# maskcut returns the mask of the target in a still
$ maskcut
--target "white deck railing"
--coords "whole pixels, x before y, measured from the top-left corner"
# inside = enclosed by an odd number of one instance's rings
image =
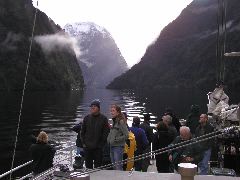
[[[69,160],[70,164],[71,167],[73,163],[73,152],[75,145],[71,145],[71,146],[66,147],[56,151],[55,157],[57,157],[61,160],[55,160],[54,165],[55,166],[56,166],[62,162],[62,161]],[[8,175],[9,175],[14,172],[20,170],[20,169],[29,165],[34,161],[32,160],[30,161],[29,161],[14,168],[0,175],[0,179],[7,176]],[[69,149],[69,153],[68,155],[67,153],[67,157],[63,158],[61,158],[61,153],[64,151],[68,151]],[[32,175],[32,173],[28,173],[30,174],[24,175],[24,176],[20,178],[21,179],[19,180],[24,179]],[[66,156],[66,154],[64,154],[65,156]]]

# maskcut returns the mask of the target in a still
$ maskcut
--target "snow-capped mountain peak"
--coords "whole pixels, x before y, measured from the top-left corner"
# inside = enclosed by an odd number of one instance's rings
[[[108,35],[109,37],[109,35],[108,31],[104,28],[92,22],[76,22],[78,23],[66,24],[64,27],[65,31],[74,36],[77,36],[83,34],[88,34],[94,32],[98,32],[102,34],[104,36]]]
[[[81,50],[81,55],[78,57],[79,63],[83,72],[84,80],[87,86],[95,85],[100,87],[104,87],[112,81],[116,77],[125,72],[128,68],[126,62],[123,57],[117,45],[111,35],[106,29],[91,22],[79,22],[77,23],[67,24],[64,28],[66,33],[73,37],[77,39],[79,46]]]

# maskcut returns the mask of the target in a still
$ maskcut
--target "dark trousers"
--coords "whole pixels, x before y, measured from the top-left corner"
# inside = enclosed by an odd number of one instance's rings
[[[142,159],[142,172],[147,172],[147,170],[150,164],[150,158],[152,157],[148,156],[150,157],[144,157],[146,158]],[[150,153],[151,151],[151,146],[148,146],[143,152],[143,154]]]
[[[91,169],[93,169],[93,160],[94,162],[94,168],[100,167],[102,163],[102,150],[101,148],[91,149],[86,149],[88,148],[84,149],[85,161],[86,168]]]
[[[159,173],[173,173],[174,171],[174,166],[170,166],[170,163],[168,157],[169,159],[168,153],[162,153],[164,154],[156,155],[156,166]]]
[[[139,159],[141,160],[138,160],[134,161],[135,172],[136,171],[142,171],[142,158]],[[139,152],[138,149],[136,152],[135,150],[134,156],[138,156],[142,154],[143,154],[143,152]]]

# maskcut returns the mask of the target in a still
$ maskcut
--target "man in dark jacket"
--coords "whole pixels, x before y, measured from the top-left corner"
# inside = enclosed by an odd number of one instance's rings
[[[157,124],[157,131],[154,135],[153,142],[153,150],[158,150],[167,147],[172,141],[171,136],[169,135],[167,126],[161,121]],[[170,172],[170,168],[169,170],[170,163],[168,158],[168,154],[167,153],[163,153],[155,156],[156,158],[156,166],[159,173],[168,173]]]
[[[81,169],[83,167],[84,159],[84,154],[83,147],[80,136],[82,125],[82,120],[71,129],[77,133],[77,137],[76,142],[77,150],[75,158],[75,163],[74,161],[73,168],[76,169]]]
[[[151,150],[151,144],[153,140],[153,129],[150,125],[150,114],[144,114],[144,119],[143,123],[141,123],[139,127],[144,130],[147,137],[149,143],[147,148],[145,149],[143,153],[146,154],[144,153],[149,153]],[[147,172],[148,167],[150,164],[150,157],[147,157],[143,159],[142,164],[142,170],[143,172]]]
[[[179,130],[181,126],[181,122],[180,124],[179,120],[174,112],[172,108],[168,107],[167,109],[166,107],[166,112],[164,114],[165,116],[168,115],[172,117],[172,123],[175,127],[179,135]]]
[[[196,129],[199,124],[200,109],[198,105],[192,105],[191,107],[191,111],[189,115],[187,116],[186,125],[186,126],[190,128],[190,130],[193,136],[195,136],[195,131]]]
[[[83,144],[85,159],[86,168],[88,168],[92,169],[93,167],[93,160],[94,162],[94,168],[101,166],[102,162],[102,160],[103,148],[106,143],[106,140],[109,132],[109,128],[108,119],[104,115],[100,113],[100,101],[98,100],[93,100],[90,106],[91,108],[91,112],[89,115],[85,116],[83,122],[81,132],[81,139]]]
[[[80,155],[83,156],[83,146],[81,141],[80,134],[82,126],[82,123],[84,122],[81,121],[73,127],[72,130],[77,133],[77,137],[76,142],[77,150],[76,155]]]
[[[168,130],[168,133],[172,141],[177,137],[178,133],[175,127],[172,123],[172,117],[169,115],[164,115],[162,118],[163,123],[167,126]]]
[[[204,141],[200,143],[202,152],[203,152],[203,158],[199,164],[200,173],[201,175],[205,175],[208,174],[208,161],[209,161],[211,156],[211,152],[213,141],[213,139],[205,141]],[[202,114],[201,113],[199,122],[200,124],[197,128],[195,132],[196,137],[200,137],[199,136],[205,135],[214,131],[214,130],[213,126],[209,124],[208,120],[208,116],[206,114]],[[204,137],[207,138],[207,137],[208,136]]]

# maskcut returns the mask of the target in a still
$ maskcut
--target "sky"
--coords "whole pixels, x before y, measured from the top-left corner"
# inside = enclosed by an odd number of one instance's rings
[[[163,28],[177,17],[186,6],[192,2],[193,0],[33,0],[33,4],[48,15],[55,23],[60,25],[63,28],[67,23],[82,22],[93,22],[105,28],[110,32],[127,63],[129,67],[139,62],[141,58],[144,54],[148,46],[155,41]],[[38,1],[38,6],[35,4]]]

